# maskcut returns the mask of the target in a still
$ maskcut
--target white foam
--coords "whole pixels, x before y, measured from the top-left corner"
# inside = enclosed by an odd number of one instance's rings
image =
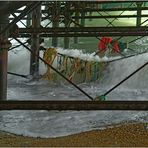
[[[90,61],[99,62],[103,62],[110,61],[116,59],[121,58],[121,56],[111,57],[106,57],[108,56],[102,57],[102,58],[97,55],[95,55],[95,52],[91,53],[83,53],[83,50],[77,49],[64,49],[59,47],[57,48],[56,49],[58,53],[72,57],[81,59],[85,61]]]

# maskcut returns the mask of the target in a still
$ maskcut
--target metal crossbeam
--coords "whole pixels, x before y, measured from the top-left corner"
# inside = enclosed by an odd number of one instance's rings
[[[133,27],[129,26],[127,27],[67,27],[47,28],[40,28],[36,29],[30,28],[20,28],[19,31],[19,37],[30,37],[30,34],[33,33],[40,33],[40,36],[43,37],[88,37],[105,36],[147,36],[148,34],[148,27],[143,26],[141,27]]]
[[[101,110],[148,110],[148,101],[82,101],[84,100],[78,101],[54,101],[35,101],[37,100],[31,101],[18,101],[14,100],[12,101],[0,101],[0,110],[79,110]]]
[[[98,16],[100,15],[97,15],[93,16],[82,16],[84,17],[80,16],[72,16],[71,19],[83,19],[81,18],[90,19],[102,19],[109,18],[107,19],[118,18],[137,18],[137,15],[106,15]],[[42,17],[42,20],[49,19],[53,18],[51,17],[53,16],[49,16],[47,17]],[[141,15],[141,18],[146,17],[147,19],[148,15]],[[61,16],[58,17],[64,19],[64,18],[65,17],[61,15]],[[21,20],[26,20],[29,18],[26,17]],[[13,20],[13,18],[10,18],[10,20]]]
[[[148,27],[144,26],[138,27],[133,27],[129,26],[127,27],[62,27],[46,28],[36,28],[38,29],[30,28],[19,28],[19,32],[22,33],[49,33],[54,32],[58,33],[63,32],[113,32],[111,31],[116,32],[131,32],[129,31],[133,32],[144,31],[148,31]]]
[[[50,33],[40,34],[40,37],[94,37],[109,36],[148,36],[148,35],[147,31],[143,32],[96,32],[88,33],[90,32],[82,33],[61,33],[55,34],[57,33],[53,34],[55,33]],[[19,38],[24,37],[30,38],[31,36],[31,34],[19,34]]]
[[[134,8],[130,7],[132,8],[104,8],[106,9],[98,8],[83,8],[85,9],[79,8],[76,10],[79,12],[99,12],[97,11],[101,12],[104,11],[102,12],[107,11],[137,11],[137,7],[132,7]],[[141,7],[141,10],[148,10],[148,7]],[[73,12],[75,11],[75,9],[71,9],[68,11]],[[47,13],[47,10],[44,10],[43,13]]]
[[[97,11],[101,12],[104,11],[102,12],[107,11],[137,11],[137,7],[132,7],[134,8],[130,7],[132,8],[104,8],[106,9],[98,8],[82,8],[84,9],[80,8],[77,8],[77,11],[80,12],[99,12]],[[148,7],[141,7],[141,10],[148,10]],[[47,10],[42,10],[42,13],[49,13],[49,11]],[[16,10],[15,13],[21,13],[22,10]],[[75,9],[71,9],[68,11],[72,12],[75,12]]]

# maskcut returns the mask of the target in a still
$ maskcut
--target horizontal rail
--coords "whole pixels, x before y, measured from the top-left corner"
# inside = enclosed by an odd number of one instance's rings
[[[99,12],[104,11],[102,12],[107,11],[136,11],[139,9],[137,7],[133,7],[132,9],[132,7],[128,8],[127,7],[125,8],[103,8],[105,9],[99,8],[77,8],[77,11],[80,12]],[[148,10],[148,7],[141,7],[140,11],[141,10]],[[75,11],[75,9],[71,9],[68,11],[73,12]],[[45,13],[47,13],[47,10],[42,11]]]
[[[25,101],[10,100],[6,101],[0,101],[0,110],[79,110],[101,110],[148,110],[148,101],[81,101],[59,101],[40,101],[36,100],[32,101],[28,100]]]
[[[113,32],[111,31],[118,32],[129,32],[144,31],[148,31],[148,27],[144,26],[138,27],[127,26],[129,27],[59,27],[49,28],[51,27],[45,28],[46,27],[42,28],[36,28],[38,29],[30,28],[19,28],[19,32],[22,33],[49,33],[54,32],[58,33],[63,32]]]
[[[136,11],[139,9],[136,7],[131,8],[133,7],[129,8],[104,8],[106,9],[98,8],[77,8],[77,13],[78,12],[94,12],[109,11]],[[50,8],[49,10],[42,10],[42,13],[49,13]],[[148,7],[141,7],[141,10],[148,10]],[[70,7],[69,11],[71,12],[75,12],[76,10],[75,9],[71,9]],[[23,11],[21,10],[16,10],[15,13],[20,13]]]
[[[50,34],[48,33],[40,34],[40,37],[95,37],[110,36],[148,36],[148,32],[147,31],[143,32],[138,32],[138,31],[136,32],[96,32],[88,33],[90,32],[82,33],[65,33],[67,32],[63,33],[57,33],[59,34],[55,33],[50,33]],[[19,34],[18,38],[19,37],[31,37],[31,34],[27,33],[29,34],[25,34],[25,33],[23,34]]]
[[[73,16],[69,18],[74,19],[102,19],[109,18],[107,19],[118,18],[136,18],[139,16],[135,15],[106,15],[98,16],[100,15],[96,16],[97,15],[93,16]],[[52,19],[52,16],[47,16],[49,17],[42,17],[42,20],[48,19]],[[140,16],[141,18],[146,17],[147,19],[148,15],[142,15]],[[61,16],[58,17],[64,19],[65,17],[61,15]],[[28,18],[26,17],[21,20],[28,20]],[[9,20],[13,20],[15,18],[9,18]]]
[[[40,33],[40,36],[43,37],[84,37],[109,36],[148,36],[148,27],[143,26],[141,27],[135,27],[130,26],[126,27],[69,27],[63,28],[65,27],[49,28],[40,28],[36,29],[30,28],[20,28],[19,31],[19,37],[31,37],[29,36],[33,33]]]

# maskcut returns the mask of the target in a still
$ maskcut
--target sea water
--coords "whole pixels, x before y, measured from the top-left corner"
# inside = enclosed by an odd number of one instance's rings
[[[14,110],[12,111],[0,111],[0,130],[21,135],[35,137],[55,137],[68,135],[78,133],[95,129],[101,129],[121,123],[130,122],[148,122],[148,112],[144,111],[48,111],[44,110],[36,111],[28,111]],[[59,83],[61,84],[51,83],[42,79],[34,81],[30,81],[30,79],[26,79],[19,77],[8,75],[8,92],[7,96],[8,100],[90,100],[85,95],[69,84]],[[148,54],[138,55],[134,57],[127,59],[110,63],[104,72],[104,75],[101,81],[78,84],[78,86],[89,94],[93,97],[100,95],[104,93],[122,80],[142,65],[147,62]],[[117,88],[107,95],[107,100],[146,100],[148,95],[148,75],[147,77],[148,70],[147,66],[138,72],[132,77]],[[8,71],[26,75],[30,74],[29,73],[29,62],[30,54],[27,50],[20,46],[19,50],[14,50],[9,52],[8,63]],[[40,74],[43,74],[46,70],[44,63],[40,62]],[[40,52],[40,56],[42,56],[44,52]]]

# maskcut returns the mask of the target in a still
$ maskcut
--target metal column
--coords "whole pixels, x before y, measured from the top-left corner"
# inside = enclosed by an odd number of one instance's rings
[[[52,27],[54,28],[55,27],[59,27],[59,19],[60,13],[59,15],[60,7],[60,2],[56,2],[56,0],[53,5],[54,6],[52,12],[53,16],[52,14]],[[57,47],[58,45],[58,38],[56,37],[52,37],[52,46]]]
[[[74,24],[75,27],[79,27],[80,26],[76,25],[79,24],[79,18],[77,18],[76,17],[75,22],[78,23],[76,24]],[[77,44],[78,42],[78,37],[74,37],[74,43]],[[75,15],[77,17],[79,17],[79,13],[80,14],[75,7],[76,10]]]
[[[38,78],[39,74],[39,60],[37,56],[34,55],[37,54],[35,55],[39,55],[39,45],[40,47],[39,42],[39,33],[33,33],[31,36],[31,48],[35,54],[33,54],[31,54],[30,63],[30,75],[34,76],[32,77],[34,78]],[[41,16],[41,5],[35,9],[32,14],[32,28],[34,28],[35,29],[40,28]]]
[[[84,28],[85,24],[85,12],[83,11],[81,13],[81,18],[82,16],[81,21],[81,26],[83,26]],[[85,8],[85,2],[82,3],[81,1],[82,5],[81,3],[82,6],[81,6],[83,10]]]
[[[68,28],[70,25],[70,18],[69,20],[70,14],[69,10],[70,6],[70,2],[67,1],[65,5],[65,18],[64,22],[65,24],[65,28]],[[64,48],[66,49],[70,47],[70,38],[68,37],[64,37]]]
[[[8,34],[6,30],[4,33],[0,34],[0,100],[6,100],[7,96],[7,64],[8,52],[8,48],[10,48],[6,45],[8,45]],[[6,15],[2,15],[0,18],[0,32],[4,29],[9,22],[8,19],[8,15],[4,14]],[[7,2],[3,2],[3,5],[7,5]]]
[[[141,24],[141,9],[143,2],[138,2],[136,3],[137,7],[137,17],[136,26],[138,26],[138,28]]]
[[[31,25],[31,13],[27,15],[27,20],[26,21],[27,27],[30,27]]]

